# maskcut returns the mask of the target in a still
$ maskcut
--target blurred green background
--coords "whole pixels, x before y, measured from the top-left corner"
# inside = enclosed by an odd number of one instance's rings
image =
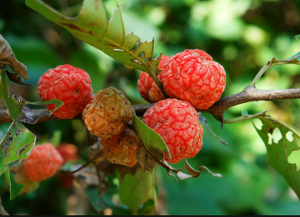
[[[186,49],[203,49],[225,68],[227,75],[226,89],[222,96],[231,95],[243,90],[252,80],[261,67],[274,57],[278,59],[285,59],[300,51],[300,43],[294,36],[300,34],[300,1],[222,0],[203,1],[191,0],[134,0],[130,1],[120,0],[104,0],[109,18],[117,3],[121,2],[126,33],[134,32],[142,41],[155,39],[154,57],[161,53],[171,56]],[[223,178],[214,178],[204,170],[199,178],[175,181],[173,177],[167,175],[163,168],[156,167],[156,173],[158,196],[158,214],[229,214],[233,215],[256,214],[300,214],[299,200],[283,178],[268,165],[265,146],[249,120],[225,126],[221,130],[221,124],[208,114],[202,114],[214,132],[227,142],[228,146],[223,145],[204,128],[204,146],[197,156],[189,161],[194,168],[204,164],[214,172],[223,174]],[[111,86],[121,89],[133,104],[146,104],[137,90],[137,82],[140,71],[126,66],[74,37],[63,28],[45,18],[36,12],[26,7],[24,0],[12,0],[0,2],[0,32],[10,44],[18,60],[24,63],[28,68],[31,87],[10,84],[10,92],[22,95],[27,101],[40,101],[36,90],[39,77],[48,69],[67,63],[87,71],[91,76],[94,93],[103,88]],[[0,177],[0,192],[3,205],[10,214],[72,214],[70,206],[75,203],[72,189],[65,190],[56,177],[42,182],[39,189],[27,195],[22,195],[9,202],[9,193],[5,188],[3,177]],[[41,142],[51,138],[56,130],[62,132],[62,140],[76,145],[82,158],[86,159],[87,140],[84,124],[79,120],[64,120],[25,126],[37,136],[37,141]],[[279,112],[281,120],[300,130],[299,99],[270,102],[252,102],[230,108],[225,114],[225,118],[233,118],[241,115],[242,110],[247,110],[251,115],[273,107]],[[300,67],[293,65],[271,67],[255,86],[260,89],[275,89],[300,88]],[[75,16],[80,10],[82,0],[43,0],[66,15]],[[10,124],[2,124],[0,128],[1,139]],[[97,214],[89,205],[86,214]],[[173,165],[177,168],[183,168],[183,163]],[[110,180],[115,180],[115,176],[111,176]],[[277,112],[269,112],[275,116]],[[259,121],[253,121],[259,126]]]

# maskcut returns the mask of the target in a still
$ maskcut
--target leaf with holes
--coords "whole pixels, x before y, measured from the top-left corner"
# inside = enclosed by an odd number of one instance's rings
[[[71,17],[65,16],[55,10],[40,0],[26,0],[26,5],[40,13],[50,20],[62,26],[71,33],[83,41],[97,48],[117,60],[146,72],[153,78],[162,91],[163,89],[161,84],[158,80],[156,76],[159,72],[158,65],[161,58],[161,54],[156,58],[152,60],[154,45],[154,39],[150,42],[140,42],[140,38],[132,33],[125,36],[125,30],[120,7],[120,4],[118,4],[112,15],[112,19],[108,22],[107,12],[103,3],[101,0],[96,0],[92,1],[88,0],[83,1],[83,4],[80,13],[75,17]]]
[[[260,130],[254,126],[256,130],[262,139],[266,146],[268,156],[268,160],[271,166],[278,172],[282,175],[297,195],[300,200],[300,172],[297,171],[297,162],[299,166],[299,160],[295,162],[289,157],[296,154],[298,159],[300,159],[300,151],[299,153],[300,145],[300,137],[294,133],[293,136],[293,140],[290,139],[287,134],[288,134],[290,130],[277,122],[270,120],[265,119],[261,119],[263,125],[261,130]],[[269,136],[272,135],[277,127],[282,137],[278,142],[271,140],[269,145]],[[295,156],[292,157],[295,159]]]
[[[6,166],[7,166],[11,163],[17,161],[22,160],[27,157],[28,153],[33,147],[35,144],[36,139],[35,135],[30,132],[24,125],[18,122],[13,122],[15,123],[12,123],[4,137],[2,139],[0,143],[0,154],[1,158],[0,163],[0,177],[2,173],[6,171]]]

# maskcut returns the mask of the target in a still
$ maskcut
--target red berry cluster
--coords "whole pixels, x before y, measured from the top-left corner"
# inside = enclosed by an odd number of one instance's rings
[[[226,81],[226,74],[224,68],[218,63],[214,61],[211,56],[204,51],[196,49],[194,50],[188,50],[178,53],[171,57],[165,56],[161,60],[159,67],[161,71],[158,75],[158,79],[162,82],[163,88],[166,93],[171,99],[164,99],[163,95],[154,81],[148,74],[142,72],[138,81],[138,89],[142,97],[149,102],[159,102],[147,110],[144,116],[143,120],[148,126],[154,130],[163,138],[167,145],[172,156],[170,159],[166,153],[164,157],[167,162],[171,163],[175,163],[179,162],[183,159],[194,157],[200,150],[202,146],[203,128],[198,118],[198,114],[195,109],[207,109],[215,103],[220,97],[225,89]],[[156,89],[156,94],[151,93]],[[162,97],[157,97],[159,95]]]
[[[152,77],[145,72],[141,73],[137,86],[142,97],[151,103],[159,102],[144,113],[143,121],[163,138],[170,150],[171,158],[165,154],[166,161],[170,163],[176,163],[184,159],[194,157],[200,150],[202,146],[203,128],[200,122],[196,109],[207,109],[219,99],[225,89],[226,81],[226,74],[224,68],[218,63],[214,61],[211,56],[204,51],[197,49],[193,50],[186,50],[171,57],[163,55],[157,68],[161,70],[157,77],[162,84],[164,90],[171,99],[166,99]],[[120,90],[111,87],[97,92],[94,98],[90,79],[87,73],[82,70],[69,65],[63,65],[47,71],[40,79],[38,85],[38,92],[42,100],[61,99],[65,104],[52,114],[62,118],[71,118],[82,112],[82,117],[87,129],[94,135],[99,136],[105,149],[105,155],[110,162],[128,166],[132,166],[137,162],[136,151],[140,145],[137,136],[126,125],[133,117],[133,110],[131,104]],[[53,110],[55,105],[47,105],[48,110]],[[68,154],[64,153],[67,159]]]

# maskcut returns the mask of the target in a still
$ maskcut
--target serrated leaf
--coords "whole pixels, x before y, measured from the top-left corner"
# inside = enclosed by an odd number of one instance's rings
[[[268,160],[270,164],[276,171],[282,175],[297,195],[300,200],[300,172],[297,172],[297,167],[293,162],[292,164],[288,162],[288,157],[295,151],[300,150],[300,137],[294,133],[293,136],[294,138],[292,142],[287,139],[287,133],[291,130],[282,125],[277,122],[271,121],[272,120],[261,119],[263,125],[261,130],[257,129],[253,123],[256,130],[264,142],[267,149]],[[281,134],[282,138],[276,143],[272,140],[272,144],[269,144],[269,134],[272,134],[277,127]]]
[[[134,116],[132,122],[133,127],[142,141],[145,147],[153,157],[157,160],[163,160],[164,156],[164,153],[167,152],[171,158],[171,155],[168,147],[165,142],[161,137],[160,135],[156,133],[153,129],[149,128],[145,123],[137,117],[134,111]]]
[[[112,15],[112,19],[108,22],[106,10],[102,1],[98,0],[93,1],[87,0],[84,1],[80,12],[77,17],[71,17],[65,16],[55,10],[40,0],[26,0],[26,5],[40,13],[50,20],[64,27],[75,36],[87,43],[99,49],[108,55],[126,64],[147,72],[150,76],[155,77],[161,87],[162,87],[156,77],[158,70],[158,66],[160,59],[161,53],[158,58],[152,59],[154,46],[154,41],[141,43],[140,38],[132,33],[125,36],[125,30],[120,8],[120,4],[118,4]]]
[[[27,67],[22,63],[17,60],[8,42],[4,39],[2,35],[0,33],[0,65],[2,65],[2,64],[10,66],[12,70],[18,74],[26,80],[29,80],[28,76]]]
[[[21,191],[23,187],[23,184],[19,184],[15,182],[14,175],[15,174],[10,173],[10,171],[8,167],[9,166],[5,166],[7,167],[5,171],[5,177],[8,184],[9,189],[10,193],[10,200],[12,200],[16,197],[18,196],[18,195]]]
[[[2,139],[0,143],[0,157],[1,155],[0,164],[0,176],[5,171],[5,167],[9,165],[11,163],[20,160],[22,160],[27,157],[28,153],[33,147],[35,145],[36,137],[22,124],[18,122],[13,122],[5,135]]]
[[[155,183],[154,176],[154,171],[151,172],[144,170],[140,167],[134,171],[123,174],[118,170],[119,184],[120,182],[119,191],[119,195],[120,199],[123,204],[127,205],[132,215],[138,214],[139,207],[143,204],[150,200],[156,201]],[[154,208],[155,210],[155,201],[150,212],[151,214]],[[147,207],[147,211],[149,211],[149,207]]]

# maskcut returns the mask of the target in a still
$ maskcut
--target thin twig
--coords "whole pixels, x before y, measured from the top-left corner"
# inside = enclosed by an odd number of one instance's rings
[[[299,61],[295,61],[297,62],[293,61],[296,60],[300,55],[298,55],[289,60],[280,60],[282,61],[275,60],[277,59],[273,57],[271,61],[267,61],[269,62],[264,66],[262,67],[253,80],[248,86],[255,86],[258,81],[265,72],[269,68],[276,65],[291,64],[295,64],[299,65],[300,63]]]
[[[81,170],[86,167],[91,163],[92,163],[92,161],[96,159],[98,156],[95,156],[95,157],[89,160],[83,165],[77,169],[73,171],[70,171],[62,170],[61,173],[66,174],[73,174]]]

